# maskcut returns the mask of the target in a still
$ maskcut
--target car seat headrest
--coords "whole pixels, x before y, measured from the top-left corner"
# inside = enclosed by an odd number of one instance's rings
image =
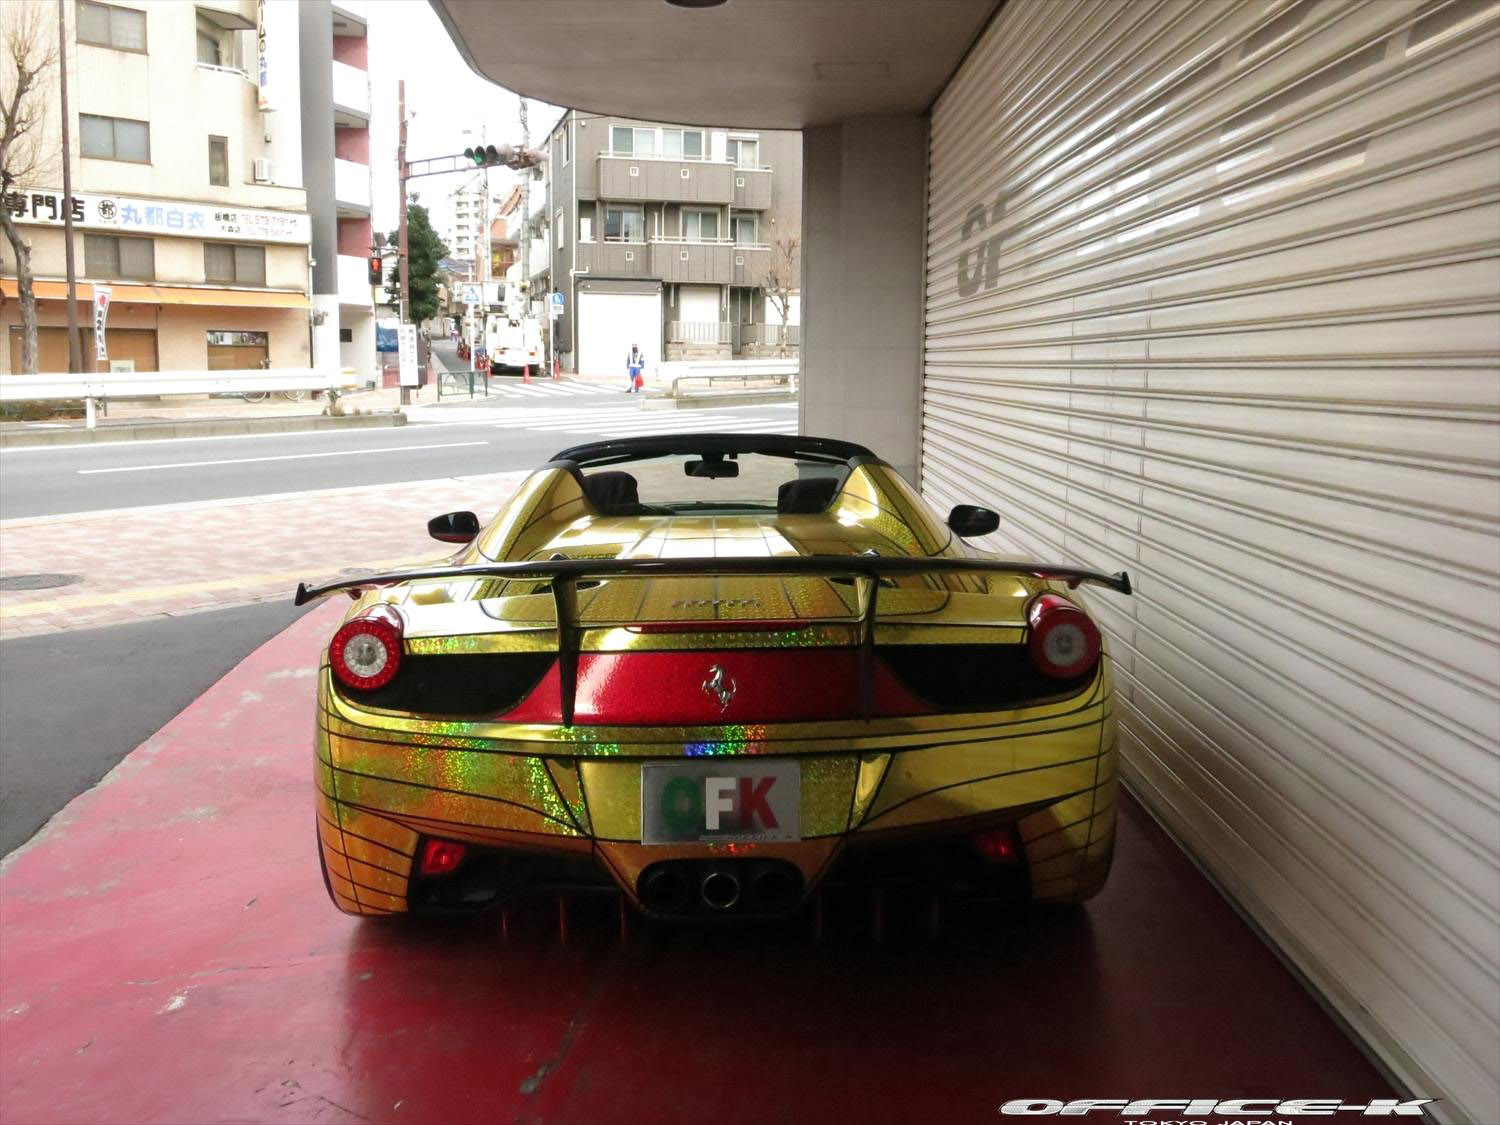
[[[604,514],[627,514],[638,506],[638,482],[631,474],[621,471],[603,471],[590,474],[583,478],[584,492],[590,502]]]
[[[777,511],[783,514],[808,514],[820,512],[826,509],[837,492],[839,483],[836,478],[823,476],[798,479],[783,483],[778,490]]]

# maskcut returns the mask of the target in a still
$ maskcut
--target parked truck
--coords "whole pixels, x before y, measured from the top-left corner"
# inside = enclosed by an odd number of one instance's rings
[[[491,373],[497,375],[503,373],[519,374],[528,366],[533,374],[540,374],[543,361],[542,331],[538,319],[527,317],[513,317],[503,313],[493,313],[486,317],[485,332],[486,351],[489,357]]]

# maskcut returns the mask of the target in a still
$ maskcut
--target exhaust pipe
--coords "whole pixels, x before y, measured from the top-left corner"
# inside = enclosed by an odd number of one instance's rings
[[[741,895],[741,885],[738,877],[727,871],[717,869],[710,871],[704,876],[700,885],[700,895],[704,904],[712,909],[722,911],[731,909],[739,902]]]
[[[639,884],[638,894],[641,902],[648,910],[660,914],[678,914],[687,905],[690,889],[687,881],[679,871],[669,866],[663,866],[647,872]]]
[[[753,901],[758,909],[776,913],[786,909],[792,904],[796,894],[796,887],[794,881],[786,871],[778,866],[771,866],[761,869],[754,877],[751,888]]]

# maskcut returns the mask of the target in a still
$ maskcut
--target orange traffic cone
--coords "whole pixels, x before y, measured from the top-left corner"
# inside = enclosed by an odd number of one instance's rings
[[[552,377],[554,381],[560,381],[561,377],[560,359],[555,358],[554,361]]]
[[[529,362],[523,366],[523,382],[527,384],[531,383]]]

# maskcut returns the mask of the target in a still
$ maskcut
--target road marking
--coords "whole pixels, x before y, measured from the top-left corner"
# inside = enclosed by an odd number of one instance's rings
[[[163,464],[120,467],[74,471],[79,475],[91,475],[133,472],[144,472],[195,467],[318,458],[375,454],[484,445],[490,444],[485,441],[462,442],[416,445],[353,450],[328,451],[311,453],[183,462]]]

